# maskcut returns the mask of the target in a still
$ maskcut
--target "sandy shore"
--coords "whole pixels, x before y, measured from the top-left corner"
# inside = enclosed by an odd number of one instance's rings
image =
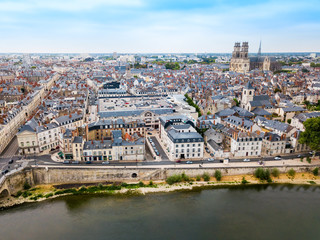
[[[164,182],[156,181],[152,187],[148,186],[149,182],[144,182],[145,186],[133,189],[129,188],[121,188],[121,190],[107,191],[99,191],[92,193],[86,192],[82,194],[109,194],[107,195],[126,194],[130,193],[137,194],[162,193],[186,190],[193,190],[194,188],[223,187],[242,185],[243,178],[249,182],[244,185],[265,184],[269,184],[267,182],[263,182],[251,175],[235,175],[233,176],[223,176],[219,183],[215,178],[211,177],[210,181],[194,181],[177,183],[172,185],[167,184]],[[0,203],[0,208],[3,209],[29,202],[38,202],[63,196],[70,195],[74,193],[67,193],[56,195],[54,193],[58,190],[52,185],[39,185],[27,191],[33,195],[26,197],[21,196],[17,197],[9,197],[1,202]],[[280,176],[276,178],[272,178],[272,184],[285,184],[308,185],[320,185],[320,176],[315,176],[311,173],[296,173],[294,178],[290,177],[286,174],[280,174]],[[42,196],[35,200],[31,198],[36,196]]]

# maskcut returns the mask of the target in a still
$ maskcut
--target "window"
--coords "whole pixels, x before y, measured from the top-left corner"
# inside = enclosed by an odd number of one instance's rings
[[[22,141],[21,144],[22,148],[24,145],[24,143]]]

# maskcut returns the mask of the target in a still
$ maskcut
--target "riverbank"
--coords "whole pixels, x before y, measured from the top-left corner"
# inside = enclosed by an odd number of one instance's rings
[[[52,184],[42,185],[38,185],[28,189],[19,192],[14,196],[10,196],[0,202],[0,208],[4,209],[25,203],[38,202],[63,196],[70,195],[92,194],[115,195],[130,195],[139,194],[162,193],[178,191],[191,191],[195,189],[203,189],[208,188],[251,185],[264,184],[284,184],[307,185],[320,185],[320,177],[308,172],[303,172],[301,173],[295,173],[293,177],[287,173],[279,174],[279,177],[271,177],[271,182],[262,181],[251,175],[245,175],[223,176],[219,182],[214,177],[210,177],[206,182],[202,177],[194,178],[190,178],[186,181],[179,182],[171,185],[163,181],[157,181],[123,182],[105,183],[107,182],[93,183],[71,184],[50,185]]]

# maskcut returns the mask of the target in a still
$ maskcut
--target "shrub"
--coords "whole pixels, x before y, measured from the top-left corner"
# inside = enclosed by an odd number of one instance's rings
[[[314,176],[318,176],[319,168],[318,167],[314,169],[312,170],[314,171],[312,171],[314,175]]]
[[[221,171],[220,170],[216,170],[214,174],[214,178],[215,177],[217,181],[220,181],[222,177]]]
[[[272,176],[275,177],[279,177],[280,173],[279,169],[275,168],[273,168],[271,172]]]
[[[18,197],[22,195],[22,191],[18,191],[15,197]]]
[[[154,185],[152,180],[149,181],[149,186],[153,186]]]
[[[48,198],[53,196],[53,193],[49,193],[47,194],[43,197]]]
[[[306,159],[309,164],[311,163],[311,159],[308,155],[307,159]]]
[[[201,181],[201,177],[199,175],[197,176],[196,177],[196,181]]]
[[[121,182],[121,187],[127,187],[129,185],[127,183],[123,182],[122,184]]]
[[[144,187],[146,185],[141,181],[138,183],[139,187]]]
[[[27,191],[26,191],[22,193],[22,197],[27,198],[27,197],[32,195],[33,194]]]
[[[26,190],[30,189],[31,187],[31,185],[26,181],[23,186],[23,189]]]
[[[302,157],[304,156],[300,157],[300,161],[303,162],[304,157]]]
[[[174,184],[175,183],[181,182],[182,180],[181,175],[173,175],[169,177],[166,179],[166,182],[170,185]]]
[[[270,171],[268,169],[264,170],[263,168],[259,168],[254,172],[254,176],[259,179],[263,181],[266,180],[267,182],[271,182],[272,181],[270,175]]]
[[[190,181],[190,178],[184,173],[181,174],[182,181]]]
[[[245,184],[249,183],[245,178],[244,176],[242,179],[242,184]]]
[[[306,162],[311,163],[311,159],[308,155],[307,160],[308,161]]]
[[[296,171],[295,170],[291,168],[288,172],[288,175],[293,178],[295,177]]]
[[[205,181],[209,181],[210,179],[210,177],[208,173],[204,173],[202,176],[204,180]]]

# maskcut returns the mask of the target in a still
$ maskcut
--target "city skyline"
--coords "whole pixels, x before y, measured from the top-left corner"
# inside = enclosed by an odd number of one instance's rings
[[[262,52],[319,52],[320,50],[317,40],[320,36],[320,8],[315,1],[302,2],[296,1],[262,1],[258,3],[254,1],[207,1],[163,1],[127,0],[109,1],[95,0],[88,2],[80,0],[46,2],[37,0],[11,2],[7,1],[0,1],[0,32],[3,37],[0,41],[0,52],[7,53],[13,52],[26,53],[107,53],[115,52],[124,53],[223,53],[231,53],[234,41],[250,41],[249,53],[257,53],[260,40],[262,40]]]

